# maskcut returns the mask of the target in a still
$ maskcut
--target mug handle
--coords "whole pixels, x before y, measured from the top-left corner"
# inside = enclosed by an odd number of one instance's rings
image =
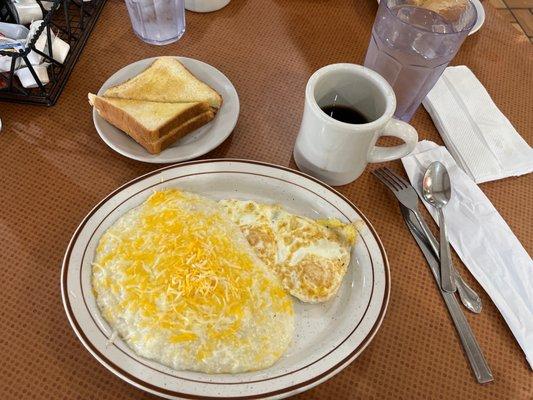
[[[368,158],[368,162],[374,163],[390,161],[404,157],[413,151],[418,141],[418,135],[416,129],[409,124],[405,122],[392,118],[385,127],[378,137],[387,136],[391,136],[399,138],[406,143],[391,147],[374,146],[370,152]]]

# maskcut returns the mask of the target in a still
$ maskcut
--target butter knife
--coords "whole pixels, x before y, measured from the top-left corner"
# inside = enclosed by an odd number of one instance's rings
[[[454,324],[474,374],[478,383],[487,383],[494,380],[492,373],[488,364],[465,316],[461,309],[460,305],[453,293],[449,293],[441,290],[439,285],[440,279],[439,262],[434,255],[427,241],[417,220],[407,208],[400,204],[400,208],[405,222],[411,233],[421,250],[429,265],[437,284],[437,287],[441,294]]]

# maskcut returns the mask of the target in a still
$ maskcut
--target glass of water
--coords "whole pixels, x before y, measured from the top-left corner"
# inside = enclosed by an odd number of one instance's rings
[[[465,38],[475,24],[477,17],[476,9],[470,1],[450,16],[444,16],[425,8],[414,6],[412,0],[381,0],[372,30],[372,34],[364,65],[382,75],[394,89],[397,101],[395,116],[404,121],[409,121],[424,98],[434,85],[448,64],[456,54]]]
[[[134,32],[142,40],[150,44],[163,45],[174,42],[181,38],[185,31],[185,17],[184,0],[126,0],[126,4]]]

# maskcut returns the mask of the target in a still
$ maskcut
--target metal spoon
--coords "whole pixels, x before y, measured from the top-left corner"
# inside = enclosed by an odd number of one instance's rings
[[[482,303],[481,299],[477,293],[464,281],[455,268],[451,267],[455,278],[455,282],[457,286],[457,290],[461,301],[466,308],[472,312],[477,314],[482,311]]]
[[[431,164],[428,168],[424,176],[422,186],[424,199],[438,210],[440,234],[440,247],[439,252],[440,264],[441,286],[442,290],[449,292],[455,292],[456,288],[451,269],[451,258],[444,217],[442,209],[449,201],[451,197],[451,186],[448,173],[444,165],[438,161]]]

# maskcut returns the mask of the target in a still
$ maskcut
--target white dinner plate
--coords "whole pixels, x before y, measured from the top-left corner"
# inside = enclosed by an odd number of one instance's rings
[[[61,287],[64,306],[73,329],[87,350],[110,371],[131,384],[148,392],[171,399],[212,398],[250,399],[265,398],[282,398],[301,392],[319,384],[342,370],[364,350],[376,333],[384,317],[390,293],[390,272],[383,246],[370,222],[347,198],[321,182],[302,173],[278,166],[253,161],[221,159],[189,162],[156,170],[127,183],[102,200],[86,217],[75,232],[67,249],[62,268]],[[359,229],[360,237],[353,249],[351,262],[338,294],[328,302],[320,304],[306,304],[295,299],[295,333],[293,341],[285,355],[270,368],[249,373],[211,375],[197,372],[177,371],[150,360],[138,356],[119,338],[110,341],[112,330],[99,313],[91,287],[91,265],[99,238],[121,215],[140,204],[156,189],[176,187],[215,199],[233,198],[280,204],[292,212],[314,218],[334,217],[346,221],[365,221]]]
[[[479,30],[483,24],[485,20],[485,12],[483,6],[479,0],[470,0],[474,6],[477,12],[477,17],[476,22],[469,33],[470,36]],[[380,0],[377,0],[378,4],[380,3]]]
[[[118,153],[135,160],[151,163],[173,163],[193,159],[205,154],[220,145],[232,132],[237,122],[240,108],[238,95],[231,81],[219,70],[201,61],[185,57],[175,57],[199,79],[217,91],[223,98],[222,106],[212,121],[182,138],[158,154],[151,154],[126,134],[106,121],[93,109],[93,119],[97,132],[106,144]],[[97,95],[102,95],[109,88],[119,84],[139,74],[155,61],[158,57],[154,57],[135,62],[121,69],[111,76],[102,86]]]

